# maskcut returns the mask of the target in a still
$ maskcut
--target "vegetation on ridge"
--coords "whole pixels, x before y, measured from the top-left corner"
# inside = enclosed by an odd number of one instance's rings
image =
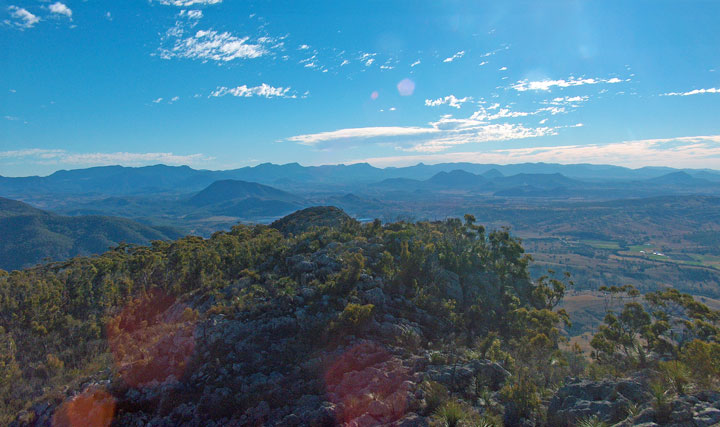
[[[298,391],[279,389],[300,397],[312,394],[342,395],[334,377],[343,378],[342,357],[323,373],[293,372],[291,367],[317,365],[317,358],[330,360],[345,345],[405,360],[416,354],[428,354],[429,366],[418,392],[424,403],[413,410],[449,425],[466,422],[519,423],[522,418],[542,423],[546,415],[545,401],[572,375],[620,375],[642,366],[660,369],[679,391],[694,387],[715,387],[714,379],[703,383],[695,371],[684,377],[676,365],[664,365],[659,357],[706,369],[717,369],[718,315],[685,295],[670,291],[646,296],[651,312],[638,302],[632,302],[619,314],[610,313],[594,341],[596,362],[590,367],[578,348],[563,352],[563,326],[570,323],[566,312],[556,309],[570,281],[551,274],[532,281],[527,271],[531,259],[507,229],[488,232],[470,216],[438,222],[361,223],[345,218],[329,227],[308,226],[304,221],[322,214],[322,208],[297,213],[281,227],[235,225],[231,231],[215,233],[211,238],[186,237],[173,242],[156,241],[149,247],[122,245],[104,254],[0,274],[0,422],[7,423],[34,402],[49,401],[58,406],[65,398],[64,387],[81,392],[83,383],[107,380],[107,393],[119,402],[112,412],[119,418],[146,411],[162,415],[191,401],[205,417],[244,417],[264,402],[272,410],[288,399],[278,399],[274,390],[247,392],[239,382],[263,371],[264,375],[311,376]],[[251,330],[263,353],[240,351],[235,338],[223,345],[223,335],[212,328],[232,324],[259,325]],[[175,380],[179,385],[166,409],[159,403],[127,403],[132,390],[151,390]],[[459,389],[459,368],[490,359],[508,379],[478,374]],[[340,407],[344,417],[359,416],[371,409],[373,397],[354,396]],[[232,405],[206,403],[224,398],[227,388],[235,400]],[[182,350],[168,356],[170,342]],[[217,398],[205,398],[209,390],[220,390]],[[379,343],[383,351],[365,342],[369,339]],[[231,368],[235,383],[225,378]],[[326,209],[336,219],[339,213]]]

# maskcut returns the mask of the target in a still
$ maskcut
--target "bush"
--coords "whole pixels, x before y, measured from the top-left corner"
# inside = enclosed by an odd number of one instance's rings
[[[446,403],[435,411],[434,419],[439,426],[456,427],[464,420],[470,418],[469,410],[459,402],[455,401],[446,402]]]
[[[374,309],[374,305],[370,304],[362,305],[349,302],[340,315],[340,320],[345,326],[353,329],[361,326],[367,322],[372,316]]]
[[[659,362],[659,369],[665,380],[674,390],[679,395],[685,394],[685,388],[688,383],[688,379],[689,373],[687,367],[682,362],[674,360],[676,361]]]
[[[704,388],[708,388],[712,386],[713,379],[720,378],[720,344],[716,343],[709,343],[699,340],[695,340],[685,346],[681,355],[681,359],[689,369],[690,376],[696,384]]]
[[[424,394],[426,411],[429,413],[433,412],[447,401],[449,397],[449,393],[445,386],[437,382],[429,380],[425,380],[421,385],[421,388]]]
[[[604,422],[597,417],[595,416],[591,416],[593,417],[584,418],[580,420],[577,424],[577,427],[606,427],[609,425],[608,424]]]
[[[53,354],[49,353],[46,357],[46,361],[45,363],[48,369],[51,373],[56,374],[60,372],[64,367],[64,362],[57,357]]]
[[[500,394],[501,399],[505,405],[506,410],[505,417],[507,423],[513,425],[517,424],[521,418],[527,418],[529,419],[536,418],[540,409],[541,402],[537,387],[527,376],[522,375],[514,381],[507,384],[501,389]]]
[[[665,385],[659,381],[655,381],[650,384],[650,390],[653,397],[652,404],[656,414],[655,421],[662,423],[668,421],[672,410],[672,406],[667,393]]]

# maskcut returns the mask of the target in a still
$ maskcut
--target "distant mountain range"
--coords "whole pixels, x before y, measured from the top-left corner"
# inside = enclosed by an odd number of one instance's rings
[[[43,211],[17,201],[0,198],[0,269],[11,270],[31,266],[46,260],[61,260],[80,255],[88,255],[104,252],[121,242],[140,244],[147,244],[154,240],[171,240],[180,237],[180,233],[169,227],[152,227],[127,219],[102,216],[85,216],[71,217],[58,215]]]
[[[76,194],[133,195],[167,193],[187,193],[201,190],[214,182],[231,179],[275,186],[285,189],[306,188],[310,184],[325,188],[338,188],[356,185],[376,183],[389,179],[427,180],[442,172],[453,173],[461,171],[491,179],[522,174],[561,174],[570,179],[601,182],[646,180],[680,172],[688,176],[710,182],[720,183],[720,171],[686,169],[682,170],[664,167],[649,167],[633,169],[609,165],[576,164],[572,165],[533,163],[506,165],[461,163],[450,163],[431,165],[420,164],[408,167],[377,168],[365,163],[348,165],[302,166],[296,163],[281,165],[266,163],[255,166],[222,171],[196,170],[186,166],[173,166],[159,165],[135,168],[118,166],[108,166],[57,172],[45,177],[0,178],[0,196],[11,197],[26,194]]]

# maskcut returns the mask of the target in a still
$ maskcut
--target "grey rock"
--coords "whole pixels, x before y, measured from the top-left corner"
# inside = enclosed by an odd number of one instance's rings
[[[386,301],[386,298],[383,292],[380,288],[376,287],[363,292],[363,298],[366,302],[374,305],[380,307],[384,305]]]

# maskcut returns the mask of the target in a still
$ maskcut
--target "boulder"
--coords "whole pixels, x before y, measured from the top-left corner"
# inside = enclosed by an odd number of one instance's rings
[[[595,417],[605,422],[618,422],[627,416],[629,405],[641,403],[648,399],[648,394],[641,383],[633,380],[603,381],[571,380],[557,392],[550,402],[548,409],[548,420],[552,425],[563,426],[572,426],[579,420],[584,418]]]

